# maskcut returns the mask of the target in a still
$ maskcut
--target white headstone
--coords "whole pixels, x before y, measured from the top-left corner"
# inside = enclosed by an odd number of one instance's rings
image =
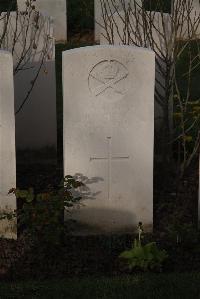
[[[67,0],[37,0],[33,3],[35,7],[35,8],[43,14],[45,15],[46,14],[52,17],[55,25],[55,28],[54,35],[57,42],[66,42],[67,40]],[[22,11],[26,9],[26,0],[17,0],[18,5],[18,9]]]
[[[112,32],[110,29],[106,32],[104,23],[100,30],[100,43],[101,45],[109,43],[109,39],[112,35],[112,40],[114,45],[120,45],[124,44],[141,46],[146,48],[155,49],[155,52],[157,52],[161,55],[166,53],[167,49],[170,45],[171,31],[171,27],[170,16],[168,13],[152,12],[146,11],[144,16],[142,10],[139,12],[132,10],[131,17],[127,18],[123,10],[113,14],[111,19],[112,25]],[[152,23],[150,26],[150,19]],[[149,32],[151,29],[151,35]],[[152,40],[154,41],[152,44]],[[165,37],[162,36],[165,35]]]
[[[41,62],[44,58],[44,62],[39,73],[39,75],[28,99],[21,110],[16,116],[16,141],[17,149],[39,149],[47,147],[52,147],[56,148],[57,142],[56,102],[56,89],[55,66],[55,44],[53,34],[53,23],[51,18],[47,16],[39,15],[38,24],[39,30],[34,34],[34,25],[30,26],[24,20],[24,16],[19,13],[16,20],[16,12],[11,12],[7,26],[7,37],[3,40],[2,47],[11,51],[15,32],[17,33],[18,38],[14,48],[13,57],[15,70],[24,52],[26,53],[20,66],[14,77],[15,89],[15,111],[17,112],[21,106],[31,88],[34,79],[41,66]],[[0,24],[0,36],[2,33],[5,25],[6,19],[2,17]],[[33,13],[29,22],[34,24],[34,19],[38,15]],[[46,53],[44,57],[43,52]]]
[[[184,24],[180,25],[179,26],[177,32],[177,37],[182,40],[186,39],[187,41],[188,37],[190,37],[199,39],[200,37],[200,0],[186,0],[188,1],[180,0],[174,0],[174,4],[172,4],[172,12],[173,14],[173,9],[175,10],[174,13],[176,18],[179,22]]]
[[[83,224],[93,227],[95,231],[114,232],[133,231],[141,220],[147,229],[151,230],[153,219],[153,157],[154,123],[154,92],[155,70],[155,56],[153,52],[146,49],[128,46],[97,46],[71,50],[63,52],[63,81],[64,103],[64,174],[83,176],[88,188],[87,197],[83,202],[84,206],[79,210],[75,210],[72,216]]]
[[[138,13],[133,9],[128,23],[125,13],[123,10],[117,13],[113,14],[111,19],[112,25],[112,31],[106,31],[105,28],[101,27],[100,32],[100,44],[102,45],[109,44],[111,41],[113,45],[136,45],[140,47],[145,47],[153,50],[158,53],[157,57],[156,70],[156,78],[158,83],[156,85],[156,89],[161,97],[165,97],[165,79],[164,75],[166,68],[164,60],[161,58],[166,56],[167,49],[170,45],[171,32],[170,21],[170,15],[167,13],[153,12],[153,13],[146,11],[143,16],[142,10]],[[162,107],[156,100],[155,105],[155,121],[156,119],[155,129],[159,130],[162,123],[163,113]],[[151,34],[150,37],[148,31],[151,27]],[[151,20],[153,25],[147,25],[151,22],[148,20]],[[165,38],[163,37],[165,34]]]
[[[101,27],[104,21],[102,20],[104,19],[103,15],[105,16],[110,14],[114,14],[116,11],[120,11],[123,7],[123,3],[124,4],[126,5],[126,9],[131,5],[132,7],[136,7],[138,9],[142,7],[142,0],[127,0],[123,1],[119,0],[94,0],[94,5],[95,25],[95,41],[98,42],[100,41]],[[105,12],[105,8],[106,6],[106,10]]]
[[[14,106],[14,97],[13,74],[13,66],[12,55],[8,52],[0,50],[0,55],[0,120],[0,215],[2,215],[2,212],[13,212],[16,208],[16,197],[12,194],[8,195],[8,191],[12,188],[16,188],[16,166],[15,143],[15,129]],[[0,220],[0,236],[8,238],[17,238],[16,224],[15,220]]]

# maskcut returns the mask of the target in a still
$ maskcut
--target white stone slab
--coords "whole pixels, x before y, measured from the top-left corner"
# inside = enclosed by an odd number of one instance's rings
[[[136,7],[139,9],[141,6],[142,8],[142,0],[125,0],[124,2],[120,0],[94,0],[94,5],[95,25],[95,41],[98,42],[100,41],[101,28],[101,24],[103,24],[103,15],[105,14],[105,10],[104,7],[108,8],[107,9],[107,13],[109,14],[111,13],[113,14],[117,11],[115,10],[119,11],[122,9],[123,5],[123,2],[126,6],[126,8],[130,5],[132,5],[132,7]]]
[[[180,5],[180,7],[178,11],[179,14],[175,13],[177,20],[184,20],[183,25],[184,26],[180,26],[177,32],[177,37],[180,39],[185,40],[183,39],[188,39],[189,36],[193,38],[200,38],[200,1],[198,0],[187,0],[186,2],[182,0],[182,5]],[[176,5],[180,3],[180,0],[174,0],[174,5],[172,5],[172,14],[173,12],[173,6],[176,10]]]
[[[171,30],[170,23],[170,15],[167,13],[162,14],[159,12],[153,12],[153,13],[146,11],[146,15],[144,18],[142,13],[135,13],[133,9],[132,12],[130,20],[131,20],[130,24],[127,24],[125,13],[124,11],[120,11],[117,13],[113,14],[112,18],[113,32],[107,31],[103,28],[101,28],[100,33],[100,44],[102,45],[109,44],[111,40],[114,45],[124,45],[122,44],[135,45],[151,49],[158,53],[160,57],[165,56],[167,49],[170,45]],[[165,64],[162,58],[157,57],[157,62],[159,62],[161,69],[158,67],[158,63],[156,63],[156,77],[157,81],[156,88],[161,96],[165,97],[165,89],[163,88],[165,85],[165,79],[163,75],[166,69]],[[155,129],[159,130],[162,124],[163,112],[162,107],[156,100],[155,105]],[[152,37],[148,38],[148,28],[151,28],[154,43],[152,45]],[[148,24],[149,20],[153,20],[153,26],[148,25],[144,26],[144,24]],[[166,37],[166,41],[163,37],[164,33]],[[142,28],[147,28],[145,30]]]
[[[53,31],[54,24],[52,18],[46,15],[40,14],[33,12],[30,17],[24,17],[23,13],[11,12],[8,19],[4,16],[8,16],[4,11],[1,15],[0,24],[0,36],[2,36],[6,26],[6,33],[5,38],[3,38],[1,47],[5,49],[6,48],[12,50],[13,46],[13,40],[15,35],[17,36],[14,47],[13,54],[14,65],[18,64],[22,53],[25,53],[23,60],[24,60],[24,64],[29,63],[33,63],[41,61],[43,56],[42,54],[44,51],[49,53],[49,60],[55,58],[54,37],[54,29]],[[35,27],[36,23],[38,28],[36,31]],[[36,22],[35,19],[39,20]]]
[[[12,195],[8,195],[8,191],[12,188],[16,188],[16,166],[15,143],[15,129],[14,106],[14,97],[13,74],[13,66],[12,55],[8,52],[0,50],[0,55],[0,120],[0,212],[13,212],[16,208],[16,198]],[[0,236],[8,238],[17,238],[16,223],[17,222],[13,221],[0,220]]]
[[[110,29],[106,33],[105,26],[101,27],[100,34],[100,43],[101,45],[109,43],[109,37],[112,37],[112,43],[115,45],[120,45],[124,44],[135,45],[155,50],[157,52],[161,55],[166,53],[166,49],[170,46],[171,26],[170,15],[167,13],[153,12],[145,11],[145,18],[142,13],[138,13],[133,10],[130,18],[128,23],[124,12],[123,10],[113,14],[111,19],[113,28],[112,33]],[[154,43],[152,46],[152,39],[149,34],[148,38],[149,30],[151,28]],[[149,20],[152,20],[153,25],[149,25]],[[162,37],[165,32],[166,40]],[[142,28],[146,28],[145,30]]]
[[[19,15],[16,23],[16,13],[12,12],[8,22],[7,37],[3,42],[2,48],[11,50],[13,43],[13,37],[16,30],[19,37],[14,50],[13,55],[15,70],[23,51],[25,37],[27,35],[25,49],[27,52],[20,67],[23,66],[23,70],[18,71],[14,76],[15,90],[15,111],[18,111],[26,96],[31,87],[31,83],[34,79],[40,67],[44,50],[47,54],[45,57],[43,66],[28,100],[21,110],[16,116],[16,144],[18,149],[26,149],[24,148],[38,149],[50,146],[56,147],[57,141],[56,103],[56,89],[55,66],[55,44],[53,34],[53,23],[51,18],[40,14],[38,23],[40,28],[37,33],[35,38],[35,42],[33,43],[32,38],[34,35],[34,26],[29,26],[28,33],[26,35],[27,25],[24,26],[24,16],[20,14]],[[0,22],[0,33],[3,32],[5,21],[3,17]],[[30,23],[34,18],[34,14],[31,18]],[[34,43],[38,46],[34,49]]]
[[[34,3],[36,10],[40,11],[42,14],[46,14],[52,17],[55,24],[55,28],[54,35],[57,42],[66,42],[67,40],[67,0],[36,0]],[[26,0],[17,0],[18,5],[18,9],[22,11],[26,9],[26,3],[25,5]]]
[[[86,196],[94,199],[88,198],[83,202],[85,206],[75,210],[72,217],[87,226],[91,226],[96,232],[114,232],[133,231],[141,220],[147,229],[151,230],[153,221],[153,150],[154,128],[154,92],[155,70],[155,56],[153,52],[142,48],[123,46],[97,46],[71,50],[63,52],[63,81],[64,103],[64,173],[74,175],[78,173],[90,179],[86,184],[91,189]]]

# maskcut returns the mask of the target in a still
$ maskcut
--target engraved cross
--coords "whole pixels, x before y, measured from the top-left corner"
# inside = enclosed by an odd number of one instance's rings
[[[108,193],[107,191],[108,196],[108,200],[110,200],[111,188],[112,170],[112,164],[113,160],[128,160],[129,158],[129,156],[112,156],[112,149],[111,151],[112,146],[111,141],[112,143],[112,139],[109,135],[109,137],[107,137],[107,147],[108,153],[106,157],[90,157],[90,161],[94,161],[107,160],[108,162],[107,166],[108,182]]]

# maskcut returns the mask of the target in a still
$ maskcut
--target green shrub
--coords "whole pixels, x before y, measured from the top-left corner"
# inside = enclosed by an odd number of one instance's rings
[[[140,242],[135,239],[134,244],[132,249],[122,252],[119,257],[126,260],[127,265],[130,271],[131,270],[136,269],[140,269],[144,271],[151,270],[161,270],[162,263],[163,263],[168,256],[165,250],[159,250],[157,247],[155,242],[152,242],[142,246]]]
[[[17,217],[18,223],[18,227],[19,231],[22,231],[29,235],[34,241],[38,241],[49,244],[56,244],[60,242],[62,234],[64,228],[63,223],[64,213],[64,209],[68,211],[72,207],[76,204],[79,204],[81,197],[76,197],[73,191],[79,189],[79,187],[83,186],[83,183],[74,179],[72,176],[68,175],[64,179],[60,185],[55,187],[49,186],[46,192],[35,194],[33,189],[31,188],[27,190],[13,189],[10,190],[9,193],[14,193],[17,199],[22,202],[22,206],[19,210],[12,214],[8,213],[3,215],[1,215],[0,219],[4,219],[6,218],[9,220],[14,217]]]
[[[136,239],[134,240],[133,247],[129,250],[127,250],[123,252],[119,255],[119,258],[123,260],[130,271],[137,269],[145,271],[152,270],[161,270],[162,264],[167,258],[168,256],[165,250],[159,250],[155,242],[151,242],[146,244],[147,245],[142,245],[141,242],[143,231],[142,224],[143,223],[139,222],[138,229],[138,240]]]

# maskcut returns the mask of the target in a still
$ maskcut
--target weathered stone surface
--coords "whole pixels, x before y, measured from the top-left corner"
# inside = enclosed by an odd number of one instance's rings
[[[107,44],[120,45],[130,45],[148,48],[154,50],[156,54],[156,94],[159,99],[165,98],[166,89],[165,91],[165,81],[166,65],[165,61],[166,53],[170,52],[171,25],[171,16],[167,13],[162,14],[159,12],[150,12],[146,11],[145,15],[141,9],[139,12],[132,8],[131,16],[128,20],[124,10],[118,12],[113,14],[110,20],[112,24],[112,31],[106,26],[100,28],[100,44],[103,45]],[[155,101],[155,128],[158,132],[162,126],[163,114],[163,108],[158,101]]]
[[[10,194],[8,196],[8,191],[16,186],[16,166],[15,143],[15,129],[14,106],[14,97],[13,74],[13,66],[12,55],[8,52],[0,50],[0,55],[0,120],[0,213],[2,216],[2,212],[13,212],[16,208],[16,199],[14,195]],[[16,225],[15,221],[0,220],[0,236],[8,238],[16,238]]]
[[[110,14],[114,14],[117,11],[121,11],[124,3],[126,6],[126,10],[130,5],[134,8],[138,9],[142,7],[142,0],[127,0],[123,1],[119,0],[95,0],[94,3],[95,26],[95,41],[98,42],[100,41],[101,30],[101,26],[104,22],[104,18],[106,18],[106,16]],[[106,6],[106,10],[105,8]]]
[[[167,52],[168,47],[170,47],[171,29],[171,21],[170,16],[167,12],[162,14],[159,12],[150,12],[146,11],[144,16],[142,10],[138,13],[139,12],[133,9],[130,17],[128,20],[123,10],[113,14],[111,19],[113,28],[112,31],[107,28],[107,33],[105,30],[105,26],[101,27],[100,34],[100,44],[108,44],[111,36],[112,36],[112,43],[116,45],[122,44],[133,45],[139,46],[152,49],[159,53],[161,57]],[[153,39],[154,43],[151,43]]]
[[[57,42],[66,42],[67,40],[67,0],[37,0],[33,3],[36,9],[37,10],[43,14],[46,14],[52,17],[55,25],[54,35]],[[22,11],[26,9],[26,3],[25,5],[26,0],[17,0],[18,5],[18,9]]]
[[[198,0],[190,0],[186,1],[174,0],[174,5],[172,5],[172,13],[175,14],[177,19],[181,25],[178,26],[177,34],[177,38],[181,40],[186,40],[189,38],[195,39],[195,38],[199,39],[200,37],[200,1]]]
[[[142,48],[123,46],[97,46],[71,50],[63,52],[63,81],[64,103],[64,173],[74,175],[82,180],[89,189],[81,190],[84,194],[84,206],[73,211],[73,218],[77,220],[82,224],[89,227],[88,231],[103,232],[115,232],[134,231],[139,221],[143,222],[147,229],[151,229],[153,220],[153,153],[154,119],[154,92],[155,70],[155,56],[153,52]]]

